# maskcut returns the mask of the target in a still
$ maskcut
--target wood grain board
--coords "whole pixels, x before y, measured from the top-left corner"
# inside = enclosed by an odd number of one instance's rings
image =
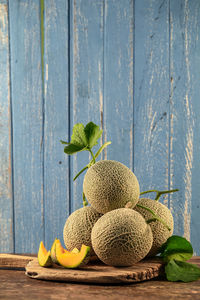
[[[6,254],[0,254],[0,268],[13,269],[18,269],[25,270],[25,267],[28,263],[30,261],[34,259],[35,259],[35,257],[26,255],[8,254],[4,253]]]
[[[148,280],[157,277],[163,273],[163,265],[160,260],[155,259],[151,259],[142,261],[130,267],[113,267],[100,263],[90,263],[84,267],[77,269],[67,269],[54,265],[53,267],[47,268],[40,267],[37,258],[29,262],[26,267],[26,275],[34,279],[48,280],[53,281],[74,282],[106,284],[131,283]]]
[[[200,300],[200,280],[188,283],[176,282],[171,282],[159,279],[140,282],[137,284],[117,284],[113,285],[103,284],[85,284],[47,281],[41,280],[33,280],[24,274],[24,271],[19,271],[9,270],[0,270],[0,281],[1,285],[0,294],[0,299],[6,300],[17,299],[23,299],[34,300],[38,299],[47,300],[64,300],[68,299],[85,300],[138,300],[182,300]]]
[[[161,202],[170,208],[174,217],[174,234],[182,235],[191,240],[195,254],[199,254],[200,242],[198,235],[200,207],[198,197],[200,182],[200,162],[199,158],[200,148],[200,100],[200,57],[200,0],[172,0],[68,0],[52,1],[44,0],[44,15],[41,21],[41,0],[29,1],[0,0],[0,178],[0,252],[36,253],[41,240],[45,241],[45,246],[49,249],[56,237],[62,240],[62,230],[67,216],[82,205],[82,189],[83,175],[73,183],[72,177],[89,161],[89,154],[80,153],[70,158],[64,154],[60,139],[69,140],[74,124],[78,122],[86,123],[92,121],[100,125],[103,130],[103,135],[100,144],[110,139],[112,143],[100,157],[104,159],[115,159],[125,164],[134,171],[139,181],[141,190],[177,188],[181,191],[161,198]],[[44,54],[40,47],[44,36]],[[44,65],[44,78],[42,78],[42,61]],[[40,27],[43,19],[45,27]]]

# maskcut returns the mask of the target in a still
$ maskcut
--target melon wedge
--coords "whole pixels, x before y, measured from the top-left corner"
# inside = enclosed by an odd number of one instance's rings
[[[70,253],[70,251],[66,251],[63,253],[62,249],[62,245],[58,243],[56,243],[56,253],[59,264],[66,268],[76,268],[80,267],[84,265],[89,261],[90,255],[90,247],[85,245],[82,245],[81,250],[77,252],[76,253],[76,249],[74,252],[74,248]]]
[[[59,264],[59,263],[57,259],[56,250],[56,244],[58,243],[60,251],[64,252],[62,253],[67,253],[70,251],[68,251],[62,247],[60,240],[56,238],[54,241],[54,242],[51,248],[51,258],[53,262],[54,263]],[[70,252],[74,253],[79,253],[79,250],[76,248],[75,248]]]
[[[50,251],[47,251],[42,241],[40,243],[38,254],[38,261],[40,266],[45,267],[50,267],[52,264],[51,254]]]

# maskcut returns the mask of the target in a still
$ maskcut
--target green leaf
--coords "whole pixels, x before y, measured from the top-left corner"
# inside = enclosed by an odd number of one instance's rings
[[[179,236],[174,235],[169,238],[168,239],[162,246],[160,250],[161,256],[166,263],[172,259],[173,259],[181,261],[186,261],[192,257],[193,253],[193,249],[191,243],[184,238]]]
[[[98,140],[101,136],[102,134],[102,130],[100,130],[99,126],[98,126],[92,122],[90,122],[85,126],[84,131],[87,140],[87,144],[90,149],[94,146],[98,144]]]
[[[61,140],[59,141],[63,144],[66,144],[67,145],[71,143]]]
[[[200,278],[200,269],[197,265],[181,261],[173,260],[172,258],[165,267],[165,271],[167,279],[167,280],[172,281],[178,281],[189,282],[194,281]]]
[[[73,128],[73,132],[71,138],[70,144],[73,144],[78,146],[82,146],[82,148],[84,148],[88,146],[87,138],[85,134],[84,125],[80,123],[76,123],[78,124],[75,124]]]
[[[72,144],[70,143],[69,145],[64,148],[64,151],[65,153],[70,155],[81,151],[85,150],[85,147],[84,146]]]

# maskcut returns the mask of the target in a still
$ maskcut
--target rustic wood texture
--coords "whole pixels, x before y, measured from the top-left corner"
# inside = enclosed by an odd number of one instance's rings
[[[82,206],[82,192],[83,174],[73,183],[73,178],[80,169],[87,164],[90,157],[88,153],[82,153],[69,157],[65,154],[59,140],[69,140],[74,124],[78,122],[86,123],[92,121],[98,124],[104,131],[100,144],[107,140],[113,141],[99,158],[119,160],[133,170],[138,178],[142,191],[154,188],[160,189],[179,188],[180,192],[161,197],[161,202],[168,206],[173,213],[175,226],[174,233],[191,240],[195,254],[200,254],[200,241],[197,237],[200,224],[198,194],[200,183],[200,162],[199,158],[200,148],[200,99],[200,58],[200,0],[173,0],[138,0],[44,0],[44,14],[41,14],[41,1],[9,0],[0,0],[0,178],[0,252],[36,253],[42,239],[45,245],[49,249],[55,237],[62,239],[62,232],[65,221],[69,214]],[[42,62],[44,66],[44,79],[42,72]]]
[[[44,145],[43,126],[43,104],[42,87],[41,64],[40,29],[40,0],[36,1],[9,1],[10,40],[11,80],[12,117],[13,131],[13,142],[12,146],[13,154],[13,161],[12,170],[13,174],[14,208],[14,223],[15,239],[14,251],[18,253],[20,252],[24,253],[37,252],[40,240],[44,239],[44,214],[43,181],[43,149]]]
[[[106,0],[104,10],[104,69],[103,76],[104,80],[103,103],[103,123],[104,137],[105,141],[111,141],[112,143],[106,150],[104,153],[104,159],[112,159],[117,160],[125,164],[131,169],[133,169],[133,51],[134,43],[133,45],[134,33],[133,26],[134,22],[133,9],[134,1],[124,0]]]
[[[70,133],[72,133],[73,124],[82,123],[86,125],[90,120],[102,127],[103,105],[103,54],[103,1],[83,0],[72,0],[70,3]],[[88,152],[75,154],[71,159],[71,212],[81,207],[82,207],[82,194],[83,174],[73,182],[73,178],[82,168],[86,166],[91,158]]]
[[[162,262],[156,259],[152,259],[141,261],[134,265],[130,267],[122,268],[124,267],[111,267],[99,262],[98,264],[94,263],[90,263],[84,267],[77,269],[67,269],[54,265],[50,268],[44,268],[39,266],[37,258],[28,263],[26,267],[26,275],[34,279],[40,279],[54,281],[76,282],[91,283],[108,283],[112,284],[121,283],[130,283],[142,281],[151,279],[157,277],[163,273],[163,266]]]
[[[135,299],[139,300],[148,299],[152,300],[159,299],[167,300],[170,299],[174,300],[179,299],[194,299],[196,300],[200,298],[200,280],[189,283],[173,282],[169,282],[162,279],[156,279],[128,285],[121,284],[113,285],[82,284],[74,283],[52,282],[40,280],[34,280],[25,275],[24,271],[0,270],[0,280],[1,284],[0,295],[0,299],[34,299],[75,299],[79,300],[86,299],[111,299],[118,300]],[[200,265],[200,261],[199,258],[193,258],[192,261]]]
[[[134,170],[140,184],[141,191],[145,191],[151,189],[167,190],[169,186],[169,166],[168,158],[169,154],[169,58],[169,1],[147,1],[135,1],[135,77],[134,86],[135,90],[134,109]],[[160,199],[166,205],[168,205],[168,196]],[[154,200],[154,194],[146,195]]]
[[[200,1],[171,1],[170,8],[170,50],[171,54],[170,67],[170,79],[171,83],[170,90],[170,111],[171,115],[170,120],[170,187],[174,188],[176,185],[180,190],[179,195],[170,195],[170,208],[174,216],[175,222],[175,234],[183,235],[193,243],[195,252],[199,252],[200,247],[199,230],[200,221],[199,217],[200,211],[198,193],[200,182],[199,169],[200,171],[200,162],[199,158],[200,150],[200,124],[199,120],[200,112],[200,101],[199,103],[200,87],[199,83],[200,77],[200,73],[195,70],[200,70],[200,61],[199,57],[200,41],[199,35],[200,21]]]
[[[44,57],[44,113],[43,117],[44,121],[44,162],[44,213],[45,247],[50,248],[55,238],[59,235],[59,239],[63,242],[62,233],[65,221],[69,214],[69,178],[70,174],[69,169],[69,157],[63,153],[63,146],[59,140],[69,140],[69,115],[68,111],[69,105],[69,75],[68,71],[69,65],[68,57],[69,53],[68,36],[69,36],[68,21],[68,2],[64,0],[60,1],[45,1],[44,20],[44,38],[45,42]]]
[[[28,256],[13,254],[1,253],[0,256],[0,268],[17,269],[24,269],[25,271],[25,266],[27,265],[30,260],[36,259],[38,259],[32,256]]]
[[[11,117],[10,84],[10,68],[9,53],[10,55],[9,46],[9,33],[8,10],[8,6],[7,1],[0,1],[0,248],[2,252],[14,251],[13,238],[14,238],[13,229],[14,220],[13,219],[13,210],[12,187],[12,132]]]

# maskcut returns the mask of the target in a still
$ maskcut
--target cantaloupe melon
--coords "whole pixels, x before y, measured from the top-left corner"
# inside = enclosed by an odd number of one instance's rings
[[[81,246],[81,250],[77,252],[73,251],[72,252],[66,251],[63,254],[63,248],[61,244],[56,242],[56,256],[59,264],[66,268],[77,268],[83,266],[88,263],[90,255],[90,247],[85,245],[83,245]]]
[[[101,261],[108,265],[117,266],[130,266],[144,258],[152,247],[153,238],[150,226],[146,223],[143,217],[137,212],[132,209],[126,208],[119,208],[111,211],[102,216],[95,224],[92,230],[91,239],[93,248],[95,252]]]
[[[75,211],[68,217],[64,226],[63,233],[64,242],[66,247],[69,251],[72,251],[76,247],[79,251],[81,248],[82,244],[87,245],[91,247],[91,256],[93,256],[94,252],[92,248],[91,239],[91,234],[92,228],[95,223],[102,215],[90,206],[86,206],[79,209]]]
[[[136,177],[132,171],[127,167],[121,163],[113,160],[104,160],[96,163],[91,167],[88,170],[84,178],[83,185],[83,191],[88,201],[94,209],[103,214],[114,209],[125,207],[126,203],[131,202],[133,207],[135,206],[139,198],[140,190],[138,181]]]
[[[152,256],[156,255],[159,251],[160,248],[173,233],[173,225],[174,225],[172,213],[171,212],[166,206],[159,202],[151,199],[145,198],[141,198],[138,202],[139,205],[145,206],[149,208],[154,211],[157,215],[159,217],[169,226],[171,230],[169,231],[161,222],[156,220],[156,221],[149,223],[150,226],[153,234],[153,242],[152,247],[149,253],[148,252],[148,256]],[[152,219],[153,218],[152,214],[143,208],[137,207],[137,205],[134,209],[134,210],[140,213],[145,219],[146,220]]]
[[[45,267],[50,267],[52,265],[52,261],[50,251],[47,251],[43,243],[43,241],[41,241],[40,244],[38,252],[38,261],[40,266]]]

